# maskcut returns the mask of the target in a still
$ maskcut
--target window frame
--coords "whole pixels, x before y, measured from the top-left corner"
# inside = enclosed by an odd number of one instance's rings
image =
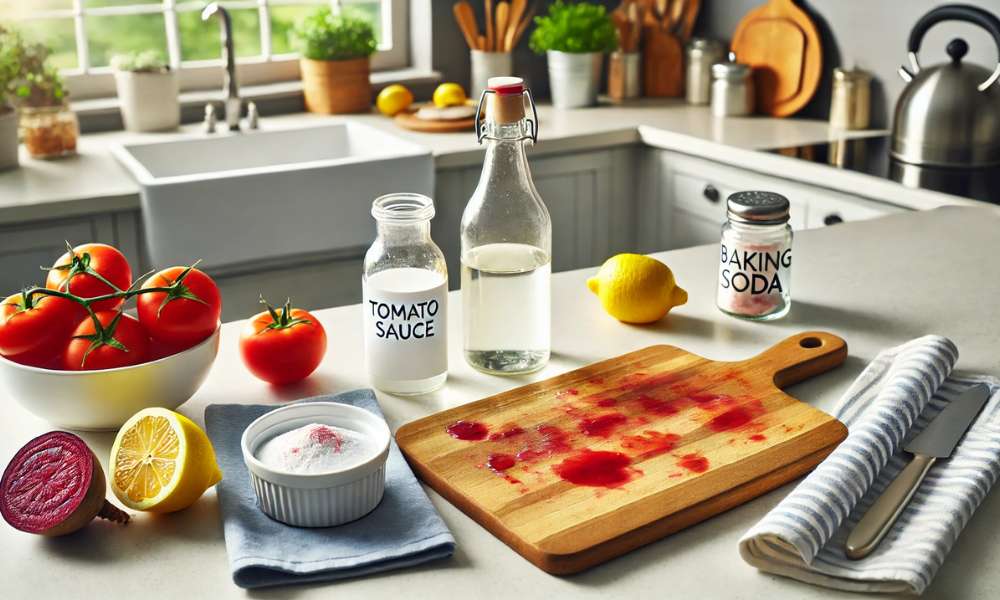
[[[26,19],[73,19],[74,25],[78,67],[61,71],[72,98],[78,100],[112,97],[116,95],[113,71],[110,66],[90,67],[85,22],[87,16],[102,16],[148,14],[163,14],[165,20],[168,62],[178,74],[181,92],[210,89],[221,85],[224,64],[222,58],[207,60],[181,61],[181,43],[176,17],[178,13],[200,10],[205,3],[195,0],[164,0],[160,3],[86,8],[83,0],[73,0],[73,9],[50,10],[34,13]],[[317,5],[329,4],[334,7],[370,3],[363,0],[223,0],[223,6],[235,9],[257,9],[260,13],[260,55],[237,58],[237,80],[242,87],[296,80],[300,78],[299,57],[294,53],[271,55],[270,6]],[[382,38],[379,49],[372,57],[372,71],[408,68],[410,64],[409,2],[405,0],[376,0],[382,4]]]

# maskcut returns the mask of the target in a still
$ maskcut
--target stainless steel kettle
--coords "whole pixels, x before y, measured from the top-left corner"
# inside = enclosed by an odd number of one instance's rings
[[[910,34],[908,44],[909,69],[900,66],[899,75],[908,83],[897,102],[894,118],[891,152],[894,159],[912,165],[966,168],[1000,165],[1000,60],[992,71],[981,66],[963,61],[969,45],[961,38],[953,39],[946,47],[951,61],[922,69],[917,57],[924,34],[934,25],[949,20],[965,21],[981,26],[992,35],[1000,52],[1000,20],[988,11],[968,5],[945,5],[930,11],[917,22]]]

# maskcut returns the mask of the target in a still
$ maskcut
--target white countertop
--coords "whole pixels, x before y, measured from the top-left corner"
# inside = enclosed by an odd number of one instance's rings
[[[925,209],[947,204],[975,204],[975,202],[927,190],[910,190],[892,181],[754,150],[820,143],[845,137],[845,133],[831,130],[825,121],[758,117],[716,119],[706,107],[693,107],[678,100],[643,99],[625,104],[559,111],[544,105],[539,107],[540,141],[530,152],[534,155],[569,152],[641,142],[654,147],[675,150],[774,175],[824,186],[915,209]],[[22,168],[0,174],[0,225],[28,220],[138,208],[140,188],[112,156],[109,149],[114,142],[145,141],[201,134],[200,124],[189,124],[177,132],[140,134],[117,132],[83,135],[79,145],[79,156],[56,161],[30,160],[22,147]],[[262,118],[262,128],[276,129],[346,118],[375,126],[431,149],[438,169],[481,164],[483,152],[472,133],[430,134],[403,130],[386,117],[372,114],[333,117],[305,113]],[[886,134],[882,131],[850,132],[846,137]]]
[[[877,351],[927,333],[947,335],[960,347],[959,368],[1000,376],[998,301],[1000,294],[1000,209],[985,207],[916,212],[803,232],[796,235],[792,311],[785,319],[764,325],[725,317],[714,308],[716,247],[706,246],[659,254],[690,294],[689,303],[652,326],[627,326],[606,316],[583,284],[592,268],[553,275],[553,361],[543,372],[527,378],[495,378],[473,372],[460,357],[460,301],[452,295],[449,330],[451,370],[448,385],[432,395],[408,399],[378,395],[393,430],[416,418],[609,357],[654,344],[669,343],[714,359],[737,359],[753,355],[786,336],[802,330],[823,328],[845,338],[851,353],[844,367],[791,388],[792,395],[827,411]],[[419,567],[325,585],[298,586],[246,593],[231,582],[215,491],[210,491],[186,512],[158,517],[138,513],[126,528],[98,521],[67,539],[41,539],[0,525],[0,574],[5,598],[224,598],[263,597],[436,598],[474,595],[477,599],[498,598],[720,598],[819,599],[851,596],[760,573],[738,558],[737,539],[788,491],[786,487],[575,577],[557,578],[535,568],[435,493],[429,494],[458,541],[455,557]],[[180,410],[200,423],[207,403],[278,403],[312,395],[365,387],[359,305],[318,311],[331,341],[325,361],[312,377],[296,387],[277,390],[255,380],[241,366],[236,346],[241,322],[224,325],[220,354],[206,385]],[[1000,597],[999,495],[990,495],[967,527],[925,597],[943,599]],[[5,398],[0,398],[9,408],[0,423],[0,455],[5,462],[27,439],[52,428]],[[112,434],[82,434],[106,466]]]

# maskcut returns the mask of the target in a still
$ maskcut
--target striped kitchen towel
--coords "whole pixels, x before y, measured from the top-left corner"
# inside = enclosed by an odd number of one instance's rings
[[[740,552],[744,560],[758,569],[815,584],[849,591],[922,593],[931,581],[959,535],[1000,474],[1000,380],[991,377],[959,376],[951,372],[959,354],[953,342],[940,336],[926,336],[880,353],[842,398],[834,414],[850,428],[848,438],[767,515],[740,540]],[[911,457],[901,449],[907,440],[918,432],[952,400],[975,383],[984,383],[992,389],[989,402],[949,459],[937,462],[880,546],[869,556],[856,562],[845,557],[844,547],[847,535]]]

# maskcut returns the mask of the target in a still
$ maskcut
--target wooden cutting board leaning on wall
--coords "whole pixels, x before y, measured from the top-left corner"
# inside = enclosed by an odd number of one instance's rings
[[[550,573],[569,574],[591,567],[738,505],[809,471],[846,437],[846,428],[834,418],[790,396],[780,389],[839,366],[848,355],[845,341],[826,332],[806,332],[790,337],[751,359],[717,363],[672,346],[653,346],[430,416],[400,427],[395,437],[417,474],[438,492],[535,565]]]
[[[821,42],[817,27],[805,12],[797,6],[793,0],[770,0],[765,4],[752,10],[739,22],[733,35],[731,48],[739,62],[751,65],[753,69],[757,112],[779,117],[789,116],[801,110],[814,95],[819,84],[823,62]]]

